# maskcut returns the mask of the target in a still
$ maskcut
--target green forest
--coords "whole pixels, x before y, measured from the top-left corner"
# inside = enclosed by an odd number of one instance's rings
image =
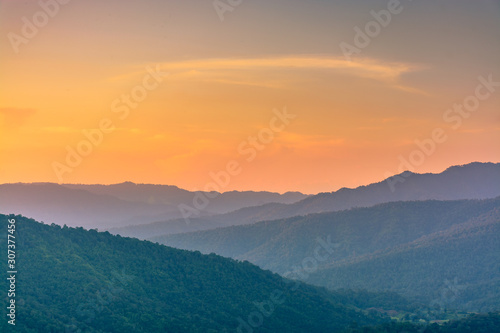
[[[341,289],[333,292],[321,287],[314,287],[295,280],[289,280],[248,262],[225,258],[214,254],[204,255],[199,252],[176,249],[146,241],[112,235],[107,232],[43,224],[21,216],[0,215],[0,247],[7,248],[8,219],[16,221],[16,316],[15,328],[4,319],[0,324],[1,332],[261,332],[400,332],[404,329],[409,332],[452,332],[458,326],[462,332],[482,332],[483,327],[498,327],[498,314],[476,315],[448,310],[436,311],[424,304],[411,301],[393,292],[371,292],[364,290]],[[0,285],[4,310],[8,304],[9,281],[4,279]],[[3,271],[8,271],[6,259],[2,264]]]
[[[263,268],[332,290],[347,289],[396,292],[414,301],[424,303],[435,308],[486,313],[500,308],[500,198],[486,200],[426,201],[392,202],[371,207],[302,216],[241,226],[236,226],[192,233],[158,236],[150,239],[160,243],[178,248],[200,251],[207,254],[212,252],[239,260],[247,260]],[[314,257],[318,244],[318,238],[329,239],[334,248],[322,261],[318,260],[316,270],[304,270],[304,258]]]
[[[7,248],[7,218],[16,219],[17,279],[16,301],[17,307],[15,332],[234,332],[240,325],[263,332],[287,331],[292,332],[338,332],[355,322],[366,325],[387,320],[384,316],[371,314],[351,304],[341,304],[327,290],[296,283],[246,262],[240,262],[222,257],[175,249],[145,241],[112,235],[107,232],[42,224],[20,216],[2,216],[0,225],[2,232],[0,247]],[[7,303],[8,280],[3,280],[1,286],[4,309]],[[2,320],[2,332],[9,328],[6,320]],[[6,261],[1,266],[7,272]]]

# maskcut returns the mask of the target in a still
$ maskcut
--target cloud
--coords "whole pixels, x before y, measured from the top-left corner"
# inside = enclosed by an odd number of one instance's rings
[[[358,59],[354,61],[348,61],[342,57],[314,56],[286,56],[284,57],[246,58],[206,59],[163,63],[162,68],[174,71],[178,70],[183,71],[189,71],[196,70],[197,72],[204,71],[237,70],[267,70],[290,69],[302,70],[323,69],[338,70],[351,75],[375,79],[387,82],[396,82],[402,74],[415,71],[422,69],[422,66],[414,64],[390,62],[384,62],[373,59]]]
[[[24,108],[14,108],[0,108],[0,113],[4,120],[4,125],[10,128],[17,128],[21,126],[32,116],[36,113],[36,109]]]
[[[236,85],[252,86],[259,87],[270,88],[275,89],[284,87],[284,85],[279,83],[262,82],[262,81],[257,82],[253,82],[249,80],[245,81],[232,80],[222,79],[215,79],[211,80],[206,80],[209,81],[223,84]]]
[[[320,55],[305,56],[301,55],[292,55],[288,56],[251,58],[224,58],[189,60],[183,61],[163,62],[160,66],[162,70],[171,73],[171,78],[211,81],[222,83],[245,85],[267,86],[275,88],[280,87],[279,83],[263,84],[261,79],[254,82],[249,79],[248,73],[241,73],[247,71],[269,71],[285,69],[297,70],[315,70],[320,69],[337,71],[343,74],[372,79],[385,83],[396,89],[418,94],[426,94],[421,91],[411,87],[406,87],[399,82],[402,75],[424,69],[422,65],[409,63],[395,62],[388,62],[367,58],[361,58],[349,61],[342,57],[336,57]],[[110,79],[123,79],[145,74],[144,70],[136,69],[128,73]]]
[[[285,57],[247,58],[206,59],[177,62],[168,62],[163,64],[163,67],[171,69],[202,70],[225,69],[287,68],[308,69],[319,68],[342,69],[347,69],[375,73],[380,76],[389,77],[399,76],[400,74],[417,69],[417,66],[403,63],[390,63],[382,62],[372,59],[359,59],[355,61],[348,61],[341,57],[311,56],[287,56]]]

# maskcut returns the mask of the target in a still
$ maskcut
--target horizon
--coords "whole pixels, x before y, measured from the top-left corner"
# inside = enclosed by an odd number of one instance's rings
[[[464,0],[448,3],[397,1],[320,1],[279,0],[274,3],[259,0],[221,9],[211,2],[146,0],[140,3],[131,0],[98,2],[7,0],[0,3],[0,33],[6,37],[0,40],[2,71],[0,99],[0,158],[5,162],[0,167],[0,183],[29,182],[112,184],[128,181],[149,184],[171,184],[190,191],[205,191],[214,174],[230,173],[230,180],[220,191],[255,191],[321,193],[373,183],[406,170],[419,173],[436,173],[452,165],[461,165],[473,161],[500,163],[500,62],[500,22],[498,15],[500,3],[487,1],[471,3]]]
[[[143,185],[164,186],[175,187],[181,190],[184,190],[192,192],[198,192],[196,191],[207,192],[202,190],[192,190],[184,188],[174,184],[144,183],[138,183],[127,180],[115,183],[66,183],[44,182],[17,182],[1,183],[0,185],[17,184],[52,184],[64,186],[64,185],[105,186],[120,185],[129,183],[135,185]],[[345,186],[334,189],[330,191],[326,191],[314,193],[307,193],[292,189],[284,192],[278,192],[264,189],[260,190],[255,190],[251,189],[247,190],[244,189],[240,190],[230,190],[218,192],[221,194],[235,192],[260,192],[277,193],[281,195],[288,193],[298,193],[309,196],[312,196],[323,193],[332,193],[344,189],[356,189],[360,187],[372,185],[386,181],[392,177],[392,176],[374,182],[363,184],[353,187],[347,187]],[[438,175],[452,168],[468,166],[474,164],[500,164],[500,162],[494,162],[490,161],[486,162],[477,161],[473,161],[468,163],[448,166],[443,170],[436,172],[414,172],[410,170],[406,170],[394,175],[395,176],[403,174],[408,172],[419,175],[431,174]]]

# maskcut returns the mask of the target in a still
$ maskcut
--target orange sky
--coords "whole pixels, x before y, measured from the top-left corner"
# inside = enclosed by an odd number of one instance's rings
[[[387,9],[387,1],[364,2],[360,1],[248,1],[226,13],[222,22],[210,2],[186,1],[74,1],[51,8],[53,16],[20,44],[13,44],[14,35],[23,37],[24,22],[44,19],[38,1],[0,1],[0,71],[0,159],[0,182],[115,183],[125,181],[176,185],[190,190],[202,189],[233,160],[241,168],[220,190],[268,190],[282,192],[293,190],[314,193],[361,185],[380,180],[399,171],[402,158],[409,161],[415,172],[440,172],[451,165],[480,161],[500,162],[500,86],[489,89],[477,77],[500,82],[500,5],[493,1],[435,3],[431,1],[401,2],[401,10],[360,53],[346,59],[339,46],[343,42],[354,45],[355,29],[374,19],[369,12]],[[477,88],[484,96],[470,113],[446,112],[456,103],[473,102]],[[426,155],[414,140],[429,142],[435,129],[442,129],[445,137]],[[67,148],[86,154],[67,161]],[[287,120],[273,119],[286,110],[292,116]],[[114,130],[98,129],[102,124],[113,126]],[[83,133],[93,133],[92,141]]]

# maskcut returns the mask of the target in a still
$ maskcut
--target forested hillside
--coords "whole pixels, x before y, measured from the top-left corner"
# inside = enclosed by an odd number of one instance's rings
[[[402,323],[392,322],[379,325],[373,327],[351,328],[343,333],[495,333],[500,332],[500,312],[491,312],[493,313],[481,314],[474,314],[462,319],[446,322],[441,325],[434,323],[430,325],[415,324],[406,322]]]
[[[0,247],[6,249],[8,219],[14,219],[16,227],[17,276],[15,297],[16,307],[16,330],[20,332],[110,332],[233,332],[239,327],[258,328],[258,332],[336,332],[346,328],[353,322],[365,325],[381,321],[380,316],[367,314],[345,302],[346,298],[317,288],[295,283],[247,262],[238,262],[215,255],[203,255],[198,252],[189,252],[134,239],[129,239],[93,230],[44,225],[23,217],[0,215]],[[3,309],[7,307],[8,280],[1,279]],[[0,328],[3,332],[7,330],[6,320],[1,320]],[[3,271],[7,272],[6,259],[1,266]]]
[[[372,291],[392,290],[410,298],[422,300],[431,306],[445,308],[484,312],[494,311],[500,308],[500,208],[484,214],[463,224],[454,226],[446,230],[429,235],[407,244],[342,262],[332,263],[312,274],[304,280],[314,284],[327,286],[332,289],[340,288],[365,288]]]
[[[265,268],[333,289],[340,288],[364,288],[370,290],[391,290],[429,302],[438,296],[446,281],[457,279],[468,286],[454,304],[468,310],[492,310],[497,306],[498,282],[500,278],[500,240],[498,235],[500,198],[487,200],[397,202],[331,213],[316,214],[243,226],[224,228],[200,232],[157,237],[151,239],[174,247],[199,250],[205,253],[213,252],[224,256],[247,260]],[[305,258],[315,258],[316,252],[321,243],[326,241],[331,251],[314,262]],[[311,274],[302,272],[304,266],[313,267]],[[297,270],[301,274],[292,274]]]

